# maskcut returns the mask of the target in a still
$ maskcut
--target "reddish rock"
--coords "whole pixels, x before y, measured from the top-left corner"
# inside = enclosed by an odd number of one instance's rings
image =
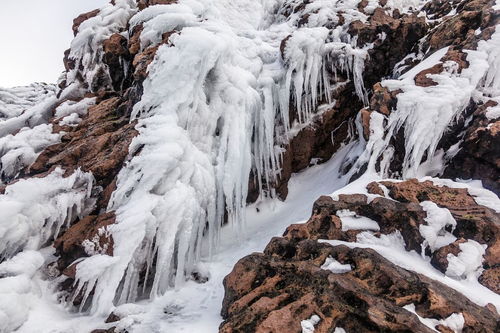
[[[115,216],[114,211],[96,216],[87,216],[74,224],[61,236],[55,240],[53,245],[56,249],[56,255],[60,257],[58,261],[58,268],[67,276],[74,279],[75,275],[75,265],[70,266],[76,259],[88,256],[95,253],[113,255],[113,241],[112,237],[107,230],[107,227],[115,223]],[[87,252],[92,250],[92,254]]]
[[[397,101],[396,97],[400,92],[399,90],[391,91],[383,86],[379,82],[373,86],[373,94],[370,100],[370,110],[375,111],[387,116],[391,113],[393,109],[395,109],[397,105]]]
[[[457,8],[457,13],[448,17],[443,17],[443,22],[434,29],[427,38],[427,42],[431,52],[435,51],[450,45],[459,45],[465,49],[475,49],[479,40],[489,39],[492,28],[500,22],[500,17],[492,8],[494,1],[488,0],[471,0],[463,1]],[[483,30],[479,35],[474,32],[479,29]],[[438,6],[443,6],[442,3],[434,3]]]
[[[478,280],[480,283],[493,291],[498,294],[500,294],[500,265],[497,265],[497,266],[487,269],[482,273]]]
[[[127,117],[120,114],[121,98],[114,97],[105,100],[98,104],[89,108],[88,113],[79,125],[63,136],[61,143],[49,147],[42,152],[30,169],[30,174],[36,174],[44,172],[55,166],[61,166],[68,174],[79,168],[85,171],[90,171],[96,179],[96,183],[104,188],[110,184],[119,171],[128,155],[128,148],[132,139],[138,134],[134,127],[136,123],[130,123]]]
[[[255,253],[240,260],[229,275],[224,279],[225,293],[222,314],[225,319],[220,328],[220,332],[301,332],[301,321],[316,315],[320,317],[320,321],[315,328],[315,332],[331,332],[336,327],[342,327],[349,332],[404,331],[432,332],[429,328],[421,323],[414,314],[403,309],[404,305],[415,304],[417,312],[422,316],[428,318],[443,318],[455,313],[463,313],[465,320],[464,329],[471,332],[479,332],[483,329],[494,331],[499,317],[485,308],[479,307],[457,292],[440,283],[394,265],[372,250],[359,248],[351,249],[344,246],[334,246],[310,240],[305,240],[297,242],[275,237],[268,245],[263,254]],[[328,256],[344,264],[351,264],[352,271],[340,274],[333,273],[319,268]]]
[[[122,34],[115,33],[103,42],[103,49],[104,53],[103,57],[103,61],[108,67],[108,71],[114,91],[122,91],[130,86],[131,70],[128,66],[124,66],[125,63],[129,63],[131,60],[131,55],[128,48],[128,39],[121,35]]]
[[[139,53],[141,49],[140,38],[140,36],[143,30],[143,26],[144,25],[140,24],[133,27],[131,33],[128,43],[128,49],[130,54],[134,56]]]
[[[448,178],[475,179],[480,179],[485,187],[500,195],[500,189],[500,149],[500,119],[489,120],[486,116],[488,109],[497,105],[497,102],[491,100],[484,104],[473,107],[472,119],[467,128],[462,129],[465,133],[463,141],[460,146],[460,150],[446,167],[443,176]]]
[[[431,260],[431,264],[436,268],[442,272],[445,273],[448,267],[449,262],[448,261],[448,254],[451,254],[457,257],[461,250],[459,245],[466,242],[466,239],[461,238],[448,245],[442,247],[433,253]]]
[[[73,20],[73,24],[72,28],[74,36],[76,36],[78,32],[79,26],[85,21],[93,17],[97,16],[100,12],[100,10],[98,9],[96,9],[89,12],[81,14],[76,18]]]

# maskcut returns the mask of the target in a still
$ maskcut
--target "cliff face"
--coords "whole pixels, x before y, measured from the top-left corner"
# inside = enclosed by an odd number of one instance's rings
[[[75,18],[73,28],[75,38],[64,55],[65,72],[57,86],[39,84],[0,91],[0,289],[10,283],[18,287],[1,292],[16,305],[0,302],[0,330],[31,329],[34,317],[29,305],[37,300],[35,285],[47,284],[70,309],[81,311],[93,323],[84,327],[136,331],[151,329],[150,310],[132,311],[126,306],[142,299],[153,306],[172,290],[195,288],[185,282],[212,283],[217,274],[202,267],[214,253],[222,257],[229,227],[248,237],[246,218],[269,203],[279,200],[294,213],[296,209],[289,186],[297,172],[331,168],[325,180],[320,172],[310,184],[335,183],[323,195],[347,185],[336,200],[319,199],[308,223],[290,227],[282,238],[274,238],[263,253],[241,259],[226,279],[220,331],[231,332],[338,331],[432,331],[494,331],[498,321],[498,256],[500,172],[499,108],[500,98],[500,9],[494,0],[314,1],[290,0],[270,1],[113,0],[106,6]],[[427,176],[482,181],[483,190],[474,183],[448,183],[448,187],[411,179]],[[418,269],[402,263],[416,253],[422,254]],[[401,253],[402,261],[385,254],[381,244]],[[184,311],[165,312],[182,324]],[[285,223],[289,224],[304,216],[290,213]],[[349,218],[363,227],[344,227]],[[445,274],[451,282],[435,274]]]

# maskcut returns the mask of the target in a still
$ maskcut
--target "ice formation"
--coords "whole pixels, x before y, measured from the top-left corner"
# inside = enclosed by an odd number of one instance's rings
[[[448,317],[440,320],[432,318],[425,318],[421,316],[416,312],[414,304],[404,305],[404,309],[411,312],[415,314],[421,322],[432,330],[438,332],[435,328],[438,325],[443,325],[449,328],[454,332],[461,333],[465,322],[463,315],[460,313],[453,313]]]
[[[93,179],[92,175],[78,170],[68,177],[63,177],[64,171],[58,168],[44,178],[32,178],[19,181],[6,187],[4,194],[0,195],[0,209],[2,216],[0,223],[0,258],[9,258],[21,250],[39,250],[47,240],[58,235],[61,228],[66,227],[79,216],[84,216],[91,211],[94,199],[91,199]]]
[[[500,67],[499,63],[500,37],[500,31],[496,31],[488,41],[481,40],[478,44],[477,50],[465,50],[469,66],[458,73],[456,69],[458,65],[452,61],[447,61],[443,64],[444,70],[441,74],[427,74],[438,85],[427,87],[417,86],[414,81],[414,76],[423,70],[442,62],[441,58],[447,53],[448,47],[435,51],[410,70],[396,79],[382,81],[382,85],[393,91],[398,89],[403,91],[397,95],[397,106],[387,118],[380,114],[372,114],[370,123],[371,135],[365,151],[361,156],[354,170],[358,170],[363,164],[368,163],[368,168],[373,171],[378,160],[382,157],[382,161],[379,169],[382,176],[388,176],[388,165],[391,160],[394,148],[390,145],[390,141],[400,129],[404,128],[405,150],[405,157],[401,171],[403,178],[420,177],[419,168],[424,162],[429,162],[434,158],[439,141],[447,129],[453,124],[466,108],[470,101],[483,102],[490,99],[498,100],[500,95]],[[495,114],[493,110],[491,117]]]
[[[121,303],[133,300],[146,293],[153,297],[163,294],[168,288],[181,285],[193,270],[202,253],[202,240],[210,252],[217,245],[219,230],[226,211],[229,224],[242,227],[246,218],[242,212],[245,205],[250,172],[254,170],[261,191],[272,195],[272,184],[279,178],[281,150],[276,147],[287,140],[291,124],[288,117],[291,101],[297,110],[299,123],[309,123],[321,101],[330,103],[334,78],[328,75],[325,58],[333,67],[329,70],[347,73],[354,83],[359,98],[366,103],[367,99],[362,79],[363,66],[370,44],[359,49],[346,32],[349,21],[366,18],[354,9],[344,25],[338,27],[332,35],[322,26],[326,18],[356,5],[354,1],[345,1],[343,6],[326,6],[307,27],[296,28],[299,14],[281,15],[284,6],[267,1],[249,4],[245,1],[215,1],[203,2],[191,0],[164,6],[150,6],[130,18],[131,28],[142,23],[141,48],[158,43],[165,32],[181,31],[170,36],[169,43],[160,46],[144,83],[144,93],[140,102],[134,106],[132,117],[138,120],[139,136],[133,140],[130,151],[141,150],[119,174],[117,188],[112,197],[108,209],[117,212],[117,223],[109,228],[114,240],[114,261],[100,267],[96,277],[78,277],[80,287],[86,283],[95,284],[92,312],[105,312],[114,302]],[[101,32],[101,18],[81,25],[79,35],[88,30],[99,31],[98,36],[109,35],[109,31]],[[138,289],[139,275],[144,266],[153,283],[149,288]],[[133,13],[133,8],[123,1],[119,8],[112,12],[122,18]],[[77,36],[72,46],[73,54],[87,54],[81,47],[85,35]],[[289,35],[282,59],[280,55],[281,42]],[[315,3],[307,4],[304,11],[316,12]],[[90,258],[79,263],[77,267],[84,267]],[[87,81],[89,85],[93,74],[89,72]]]
[[[26,87],[0,88],[0,120],[13,117],[18,116],[25,110],[32,107],[41,102],[48,97],[54,96],[56,91],[56,86],[45,84],[35,83]]]
[[[452,232],[456,226],[456,222],[448,209],[439,207],[434,203],[430,201],[424,201],[420,203],[427,215],[425,219],[428,225],[420,225],[419,230],[425,241],[423,245],[424,250],[428,245],[432,251],[433,251],[456,240],[456,238],[447,228],[451,229]]]
[[[54,86],[34,85],[29,88],[0,89],[0,169],[2,182],[18,176],[19,172],[33,163],[42,150],[60,140],[61,134],[53,134],[48,119],[53,116],[63,125],[76,126],[96,98],[82,98],[86,89],[93,92],[100,88],[96,78],[109,71],[103,63],[102,42],[113,34],[142,25],[141,49],[159,45],[165,32],[173,32],[167,44],[160,45],[143,86],[145,91],[131,113],[139,134],[131,143],[129,160],[120,173],[107,210],[116,212],[117,223],[99,231],[113,237],[113,256],[108,255],[94,239],[83,243],[87,257],[76,262],[75,296],[83,292],[82,310],[90,305],[91,313],[104,316],[115,306],[142,298],[157,300],[166,293],[182,286],[194,271],[199,270],[201,257],[213,254],[220,241],[220,230],[224,221],[236,228],[244,228],[246,199],[250,174],[254,174],[262,198],[274,196],[272,187],[280,177],[282,146],[328,105],[334,105],[333,92],[340,85],[352,82],[357,98],[368,106],[368,94],[363,82],[364,66],[373,44],[360,46],[348,33],[349,24],[356,20],[364,22],[378,5],[378,1],[369,0],[363,14],[356,0],[323,1],[275,0],[181,0],[169,5],[154,5],[139,11],[134,0],[116,0],[80,25],[68,58],[76,64],[65,75],[67,87],[56,97]],[[432,163],[440,138],[471,101],[500,100],[500,32],[495,32],[490,40],[480,42],[476,51],[467,51],[468,67],[458,73],[453,62],[443,63],[445,71],[431,76],[438,86],[416,87],[413,77],[421,71],[441,62],[449,48],[438,49],[405,74],[382,82],[390,90],[400,89],[395,110],[387,117],[375,112],[371,115],[369,140],[359,139],[358,144],[349,144],[342,154],[353,153],[344,160],[351,163],[360,155],[349,176],[368,163],[367,175],[372,179],[386,177],[394,150],[388,142],[400,129],[404,129],[406,155],[401,176],[405,178],[420,175],[422,165],[437,170],[442,164]],[[79,170],[68,174],[59,168],[45,177],[21,180],[8,186],[0,197],[0,258],[6,260],[0,264],[0,295],[7,299],[31,292],[30,279],[43,262],[39,250],[79,216],[87,215],[94,207],[92,196],[93,175]],[[379,238],[367,232],[359,234],[356,246],[373,247],[402,266],[437,278],[425,258],[406,252],[400,234],[383,235]],[[472,295],[465,280],[476,278],[485,249],[474,241],[460,244],[461,254],[449,258],[448,276],[456,278],[454,287],[480,304],[482,295]],[[427,224],[419,228],[428,246],[434,249],[456,240],[445,228],[456,224],[449,212],[431,202],[423,202]],[[348,211],[338,211],[343,230],[359,229],[380,230],[376,222]],[[499,198],[475,186],[463,184],[480,204],[500,211]],[[16,329],[26,318],[26,312],[12,313],[0,306],[0,322],[7,318],[4,330]],[[424,5],[424,0],[388,0],[386,7],[403,12]],[[351,265],[343,265],[329,257],[321,268],[337,273],[349,272]],[[315,316],[301,322],[304,331],[312,333],[320,318]],[[338,193],[365,193],[366,189],[355,182]],[[458,314],[444,320],[459,330],[463,318]],[[486,115],[491,119],[498,118],[498,107],[492,107]],[[330,21],[338,25],[333,30],[323,27]],[[297,112],[297,120],[290,120],[291,109]],[[309,20],[303,25],[298,22],[306,14]],[[381,158],[380,173],[374,167]],[[358,133],[363,133],[357,118]],[[342,11],[344,23],[338,22]],[[378,196],[369,194],[369,201]],[[488,293],[484,298],[495,299]]]
[[[448,254],[448,266],[445,275],[458,278],[476,279],[480,275],[482,268],[483,256],[485,253],[486,245],[482,245],[472,240],[468,240],[467,242],[459,244],[460,251],[458,255]]]
[[[120,29],[125,27],[129,19],[137,10],[135,0],[115,0],[114,4],[110,3],[100,9],[99,13],[94,17],[90,18],[82,23],[78,28],[78,32],[71,44],[71,51],[68,57],[75,65],[65,74],[67,85],[75,84],[79,84],[79,77],[83,77],[83,82],[88,86],[89,90],[93,91],[98,88],[99,83],[95,82],[95,78],[98,73],[108,73],[107,66],[102,62],[103,52],[102,42],[111,35],[120,31]],[[111,82],[111,79],[109,79],[108,86]]]

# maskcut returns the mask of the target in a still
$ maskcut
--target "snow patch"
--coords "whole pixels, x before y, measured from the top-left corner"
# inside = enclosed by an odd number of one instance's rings
[[[334,273],[339,274],[345,273],[351,271],[352,269],[351,265],[349,264],[342,264],[330,256],[329,256],[321,267],[321,269],[328,270],[329,270]]]
[[[319,316],[315,315],[312,315],[309,319],[303,320],[301,322],[302,333],[314,333],[315,331],[315,327],[320,321],[321,320]]]
[[[367,217],[358,215],[354,212],[350,211],[346,209],[347,210],[340,210],[335,213],[341,219],[342,225],[342,231],[355,230],[372,230],[379,231],[380,228],[377,222]]]

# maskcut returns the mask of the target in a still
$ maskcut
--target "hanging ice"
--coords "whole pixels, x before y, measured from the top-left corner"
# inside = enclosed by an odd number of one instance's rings
[[[269,9],[271,2],[263,1],[249,5],[247,1],[181,1],[167,6],[149,6],[130,19],[130,30],[137,24],[142,24],[141,47],[145,48],[159,42],[164,32],[179,31],[170,36],[168,44],[160,46],[149,68],[141,101],[135,105],[132,116],[138,119],[139,136],[132,141],[130,151],[134,156],[119,174],[117,188],[112,197],[108,209],[117,211],[117,223],[109,228],[114,240],[113,257],[102,256],[83,260],[78,265],[77,271],[85,272],[84,267],[101,267],[91,275],[77,274],[79,290],[95,287],[92,310],[104,314],[113,303],[121,303],[136,299],[140,295],[153,297],[164,293],[168,288],[180,285],[191,272],[202,254],[202,242],[210,252],[217,243],[219,229],[224,220],[236,226],[245,225],[241,208],[245,207],[249,177],[252,168],[261,189],[270,189],[280,173],[280,150],[277,145],[287,138],[290,126],[289,103],[293,102],[302,123],[309,122],[321,100],[329,101],[332,90],[325,60],[331,58],[332,70],[347,72],[353,78],[360,98],[367,101],[361,77],[367,49],[356,49],[346,35],[348,22],[331,37],[325,28],[311,26],[297,29],[298,15],[273,23],[274,15]],[[280,50],[281,43],[289,35],[283,59]],[[139,288],[139,281],[151,281],[150,285],[145,283]],[[95,259],[99,264],[91,264]]]

